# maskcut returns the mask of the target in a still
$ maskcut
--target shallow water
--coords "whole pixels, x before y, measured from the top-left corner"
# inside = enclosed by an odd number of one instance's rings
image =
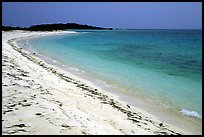
[[[165,107],[172,108],[186,115],[202,118],[202,30],[128,30],[104,31],[78,30],[79,33],[45,37],[31,39],[27,41],[30,45],[31,50],[33,47],[39,54],[47,56],[64,65],[68,68],[78,72],[85,73],[89,76],[105,82],[107,86],[109,85],[117,87],[126,92],[130,92],[142,97],[146,97],[151,100],[155,101]]]

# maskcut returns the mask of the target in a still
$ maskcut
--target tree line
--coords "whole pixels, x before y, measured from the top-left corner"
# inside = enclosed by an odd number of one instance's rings
[[[76,29],[87,29],[102,30],[112,30],[112,28],[105,28],[93,26],[80,24],[72,23],[62,24],[64,23],[60,23],[58,24],[46,24],[34,25],[27,28],[25,27],[18,27],[6,26],[2,26],[2,31],[18,30],[22,30],[35,31],[48,31],[61,30]]]

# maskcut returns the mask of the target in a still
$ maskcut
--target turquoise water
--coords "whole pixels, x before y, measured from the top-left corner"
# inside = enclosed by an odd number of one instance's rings
[[[73,66],[87,73],[112,85],[120,87],[123,89],[141,96],[144,96],[161,103],[168,107],[176,109],[185,115],[202,118],[202,30],[128,30],[104,31],[78,30],[79,33],[60,35],[62,36],[53,36],[31,39],[28,42],[40,53],[61,63],[68,66]]]

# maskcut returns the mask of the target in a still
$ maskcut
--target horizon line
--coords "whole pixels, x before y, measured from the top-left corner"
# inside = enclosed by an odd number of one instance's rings
[[[102,28],[106,28],[119,29],[134,30],[202,30],[202,28],[123,28],[109,27],[103,27],[99,26]],[[40,24],[30,25],[29,27],[25,27],[13,25],[3,25],[2,23],[2,26],[17,27],[24,28],[28,28],[32,26],[38,25],[49,24],[64,24],[64,23],[44,23]],[[85,24],[75,23],[81,25],[86,25],[96,27],[100,27],[98,26],[97,26]],[[72,21],[71,23],[73,23]],[[67,24],[66,22],[65,25],[66,24]]]

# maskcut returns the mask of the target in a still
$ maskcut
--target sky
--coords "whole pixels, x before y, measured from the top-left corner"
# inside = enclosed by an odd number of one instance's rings
[[[33,25],[51,23],[73,23],[86,24],[101,27],[121,28],[136,29],[202,29],[202,2],[2,2],[2,25],[26,27]]]

